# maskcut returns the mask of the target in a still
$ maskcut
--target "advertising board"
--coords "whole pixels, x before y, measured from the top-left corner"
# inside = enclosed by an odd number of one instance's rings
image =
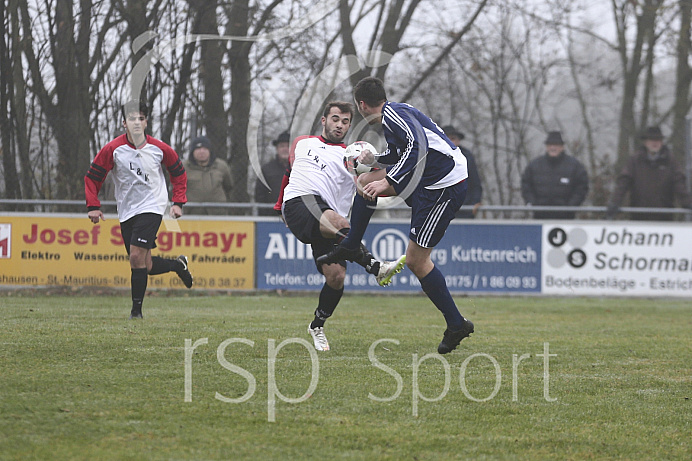
[[[642,296],[692,296],[692,228],[688,225],[669,223],[582,223],[543,225],[543,294]]]
[[[118,219],[109,219],[94,225],[84,216],[80,218],[38,216],[0,216],[0,285],[130,287],[129,258],[124,248]],[[193,289],[237,289],[248,290],[254,288],[254,222],[189,219],[181,218],[168,227],[165,219],[158,233],[157,246],[151,254],[173,259],[182,254],[187,255],[194,278]],[[149,277],[149,288],[185,288],[177,276],[172,273]]]
[[[452,223],[440,244],[432,252],[432,259],[445,276],[450,290],[454,292],[540,292],[541,270],[541,225],[463,224]],[[320,289],[324,279],[316,269],[310,247],[298,241],[282,223],[257,222],[257,289],[292,289],[303,290]],[[376,258],[383,260],[394,260],[405,252],[408,241],[408,226],[404,223],[399,224],[374,222],[369,225],[364,240]],[[374,277],[366,273],[364,269],[349,262],[345,286],[355,290],[374,290],[379,289]],[[384,291],[420,291],[420,285],[418,280],[408,269],[404,269]]]

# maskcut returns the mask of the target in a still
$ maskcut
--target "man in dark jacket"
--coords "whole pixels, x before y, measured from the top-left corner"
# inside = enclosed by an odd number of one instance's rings
[[[465,134],[451,126],[446,126],[442,129],[449,139],[460,149],[467,160],[468,179],[467,180],[468,185],[467,193],[464,205],[469,205],[473,207],[471,210],[462,209],[457,211],[455,215],[456,218],[474,219],[481,204],[482,194],[482,186],[475,159],[471,151],[465,147],[461,145],[461,141],[465,138]]]
[[[189,157],[182,162],[188,174],[188,182],[187,197],[190,202],[228,202],[232,188],[232,179],[230,167],[225,161],[215,156],[211,151],[211,142],[207,137],[201,136],[194,139],[191,144]],[[204,215],[228,215],[228,209],[221,207],[186,207],[187,214]]]
[[[629,160],[617,178],[616,187],[609,204],[607,218],[612,219],[617,213],[625,194],[629,192],[630,206],[635,207],[658,208],[673,208],[676,196],[681,207],[692,208],[692,199],[687,189],[684,171],[680,164],[672,155],[669,149],[663,142],[663,136],[659,126],[648,127],[642,138],[644,146],[637,151]],[[674,215],[655,213],[633,213],[632,219],[639,220],[672,220]]]
[[[276,156],[262,166],[262,173],[269,187],[265,186],[258,178],[255,185],[255,201],[259,203],[269,203],[274,204],[277,202],[284,175],[289,164],[290,138],[289,132],[285,131],[278,136],[272,143],[276,149]],[[270,208],[259,210],[259,215],[276,216],[276,212]]]
[[[542,206],[578,206],[582,204],[588,192],[588,175],[583,165],[575,158],[566,154],[560,131],[551,131],[545,141],[546,153],[530,162],[523,174],[521,180],[522,195],[527,205]],[[535,219],[574,219],[576,213],[569,211],[537,211],[533,213]]]

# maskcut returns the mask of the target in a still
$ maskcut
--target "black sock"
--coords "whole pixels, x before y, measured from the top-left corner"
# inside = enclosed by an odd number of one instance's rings
[[[365,268],[367,272],[374,275],[378,275],[380,267],[380,263],[365,246],[361,243],[361,248],[363,251],[363,256],[360,260],[355,262]]]
[[[155,275],[162,274],[175,271],[180,263],[176,260],[154,256],[152,256],[152,267],[150,271],[149,270],[149,275]]]
[[[315,312],[315,317],[310,326],[310,328],[323,327],[326,320],[328,318],[332,315],[342,296],[344,291],[343,286],[341,289],[337,290],[331,287],[325,283],[320,293],[319,298],[318,306]]]
[[[442,313],[446,321],[448,327],[452,330],[459,330],[464,324],[465,319],[460,313],[450,293],[444,277],[437,267],[438,266],[434,266],[432,271],[420,280],[422,289],[433,303]]]
[[[142,268],[140,269],[131,269],[131,282],[132,304],[132,312],[136,312],[141,313],[144,295],[145,295],[148,279],[147,268]]]

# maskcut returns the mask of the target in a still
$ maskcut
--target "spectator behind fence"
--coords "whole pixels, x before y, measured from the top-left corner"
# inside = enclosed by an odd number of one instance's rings
[[[187,174],[188,182],[187,197],[189,202],[229,202],[232,186],[231,171],[229,165],[223,160],[216,157],[211,151],[211,142],[206,136],[194,138],[191,144],[189,156],[183,163]],[[228,209],[223,207],[207,207],[191,206],[186,208],[187,214],[204,215],[228,215]]]
[[[289,164],[290,136],[288,131],[284,131],[272,143],[276,149],[276,155],[268,162],[263,165],[262,170],[262,174],[266,181],[269,188],[258,179],[255,186],[255,201],[258,203],[269,203],[274,204],[277,202],[281,188],[283,178]],[[276,212],[271,208],[260,209],[258,214],[268,216],[276,216]]]
[[[560,131],[551,131],[545,140],[546,154],[531,161],[524,171],[521,180],[522,195],[527,205],[540,206],[578,206],[582,204],[586,197],[588,190],[588,175],[583,165],[575,158],[566,154]],[[574,219],[576,213],[572,211],[535,211],[532,216],[536,219]]]
[[[618,176],[616,182],[616,186],[608,206],[607,217],[612,220],[618,212],[624,196],[629,193],[630,207],[665,208],[673,208],[676,197],[681,207],[692,208],[692,199],[687,189],[685,175],[681,164],[674,158],[667,145],[663,143],[663,134],[658,126],[648,127],[642,136],[643,144],[630,158]],[[673,219],[673,214],[649,213],[632,213],[632,219],[652,221],[657,220],[664,221]]]
[[[474,219],[478,210],[481,205],[482,193],[482,186],[474,156],[470,150],[461,145],[461,142],[465,137],[464,133],[455,129],[453,126],[446,126],[442,128],[446,136],[460,149],[467,160],[468,179],[467,180],[468,186],[466,198],[464,204],[472,206],[472,210],[462,209],[456,212],[455,217],[457,218]]]

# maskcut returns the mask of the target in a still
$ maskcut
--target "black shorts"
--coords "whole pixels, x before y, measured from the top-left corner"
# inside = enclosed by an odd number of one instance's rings
[[[156,248],[156,241],[158,230],[162,221],[162,216],[154,213],[144,213],[135,216],[120,224],[122,236],[127,253],[130,254],[130,246],[132,245],[147,249],[151,249]]]
[[[313,256],[315,260],[319,257],[328,253],[334,248],[335,240],[324,237],[320,231],[320,218],[325,210],[332,210],[321,197],[314,195],[306,195],[291,199],[285,202],[283,206],[283,216],[286,223],[293,234],[303,243],[311,245]],[[346,261],[339,261],[339,264],[346,268],[347,265]],[[316,264],[318,270],[322,272],[320,265]]]

